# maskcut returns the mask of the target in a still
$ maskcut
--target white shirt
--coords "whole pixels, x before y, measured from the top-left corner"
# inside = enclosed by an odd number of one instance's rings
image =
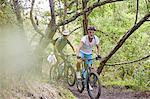
[[[47,61],[53,65],[57,62],[57,60],[54,54],[50,54],[47,58]]]
[[[83,46],[81,47],[80,51],[86,54],[92,54],[92,49],[94,45],[98,45],[99,43],[99,39],[95,34],[94,37],[92,40],[92,42],[89,42],[88,35],[84,35],[86,36],[82,37],[81,41],[83,42]]]

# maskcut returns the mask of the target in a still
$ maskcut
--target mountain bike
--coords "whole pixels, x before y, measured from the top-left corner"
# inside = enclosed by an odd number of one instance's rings
[[[66,56],[65,60],[64,60],[60,62],[56,65],[54,65],[51,67],[49,73],[51,82],[53,79],[53,81],[57,81],[61,79],[66,79],[69,86],[73,86],[74,85],[76,81],[76,77],[75,70],[73,66],[74,66],[73,63],[72,59],[73,57],[71,56],[77,56],[74,54],[69,54],[71,55],[66,55]]]
[[[82,60],[83,60],[81,68],[82,68],[81,71],[81,79],[77,79],[77,80],[76,84],[79,92],[82,93],[85,87],[86,89],[87,87],[88,95],[89,95],[91,99],[98,99],[100,97],[101,93],[101,85],[99,76],[95,70],[86,64],[86,61],[94,60],[98,60],[100,59],[96,57],[92,59],[88,59],[82,58]],[[92,91],[91,89],[92,87]]]

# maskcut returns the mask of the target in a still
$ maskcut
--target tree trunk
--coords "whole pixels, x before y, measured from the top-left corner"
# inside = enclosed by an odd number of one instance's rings
[[[21,14],[21,6],[19,5],[19,1],[17,0],[13,0],[14,11],[15,11],[18,23],[20,28],[23,30],[23,22]]]
[[[88,34],[87,33],[87,28],[88,24],[87,13],[85,11],[83,15],[83,27],[84,35]],[[86,9],[87,5],[87,0],[82,0],[82,8],[84,12],[84,9]]]
[[[40,43],[37,47],[34,54],[35,54],[36,57],[35,64],[36,62],[35,67],[35,72],[41,75],[42,71],[42,65],[43,57],[42,57],[44,53],[44,49],[48,46],[50,42],[52,42],[53,37],[55,34],[57,29],[56,24],[56,22],[55,17],[56,19],[55,14],[54,1],[53,0],[49,0],[50,9],[51,15],[51,19],[47,27],[45,33],[46,31],[46,33],[45,37],[43,37]]]

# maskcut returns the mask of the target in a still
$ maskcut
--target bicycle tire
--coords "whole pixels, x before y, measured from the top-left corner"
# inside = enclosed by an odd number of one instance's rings
[[[101,93],[101,85],[100,80],[98,74],[97,74],[93,72],[91,72],[88,77],[87,83],[87,87],[88,95],[89,95],[91,99],[98,99],[100,97]],[[90,90],[89,85],[90,84],[92,86],[93,90]]]
[[[78,91],[81,93],[82,93],[85,87],[85,83],[84,82],[85,80],[82,73],[81,72],[82,76],[81,74],[81,79],[77,79],[76,83]]]
[[[67,82],[69,86],[74,86],[74,85],[76,81],[76,75],[75,70],[72,66],[68,66],[67,71]],[[71,74],[70,75],[70,73],[71,73]],[[71,77],[73,78],[70,78]]]
[[[84,83],[82,79],[78,79],[76,83],[78,91],[81,93],[82,93],[85,87],[84,88]]]
[[[56,81],[58,77],[58,71],[57,67],[53,66],[50,70],[50,81]]]
[[[64,63],[62,62],[60,63],[56,66],[55,65],[51,67],[50,71],[49,75],[50,73],[50,80],[56,81],[61,74],[60,75],[60,71],[62,67],[60,66]]]

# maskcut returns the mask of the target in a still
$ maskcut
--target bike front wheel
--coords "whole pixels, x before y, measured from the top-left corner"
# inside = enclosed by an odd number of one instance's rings
[[[96,73],[90,73],[90,74],[87,81],[87,89],[88,93],[91,98],[92,99],[98,99],[100,97],[101,93],[101,85],[99,77]]]
[[[53,68],[52,66],[49,72],[49,77],[50,81],[56,81],[56,80],[58,76],[58,71],[57,67],[53,66]]]

